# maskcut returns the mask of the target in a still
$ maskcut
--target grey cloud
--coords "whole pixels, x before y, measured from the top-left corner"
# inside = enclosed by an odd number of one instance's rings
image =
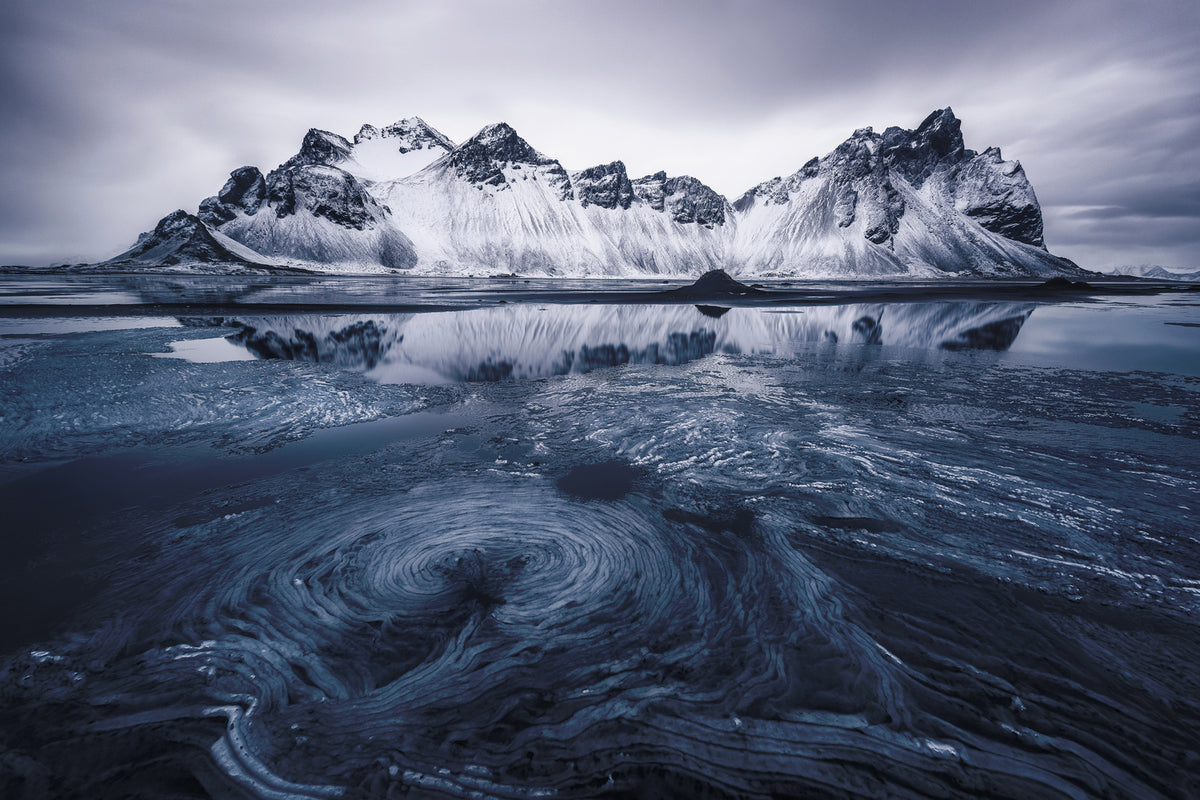
[[[1045,205],[1050,248],[1081,239],[1084,217],[1049,212],[1051,208],[1104,207],[1151,219],[1194,215],[1200,133],[1200,45],[1195,41],[1200,15],[1193,3],[1041,2],[983,3],[748,0],[446,2],[255,2],[163,3],[48,0],[14,7],[0,35],[0,178],[9,190],[0,201],[0,261],[98,258],[115,251],[175,206],[191,207],[221,184],[230,169],[249,162],[269,169],[292,153],[310,125],[352,134],[362,122],[384,123],[416,113],[459,140],[499,118],[514,124],[535,146],[577,168],[622,157],[633,170],[687,172],[732,195],[772,175],[789,173],[863,125],[915,125],[931,108],[952,105],[963,119],[969,147],[999,146],[1023,163]],[[1142,248],[1153,226],[1107,245],[1117,260],[1121,247]],[[1182,245],[1168,255],[1181,267],[1200,262],[1198,249]]]
[[[1148,218],[1200,220],[1200,187],[1189,185],[1148,189],[1139,187],[1123,193],[1111,192],[1107,194],[1119,196],[1119,204],[1091,206],[1070,209],[1063,212],[1063,217],[1082,220],[1090,219],[1099,220],[1122,218]],[[1097,198],[1100,203],[1106,199],[1102,196]]]

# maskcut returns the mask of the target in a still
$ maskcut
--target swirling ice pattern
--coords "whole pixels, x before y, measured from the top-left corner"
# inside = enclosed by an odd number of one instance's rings
[[[342,505],[316,516],[285,519],[286,536],[231,531],[227,540],[205,542],[203,567],[183,558],[161,567],[178,607],[145,610],[168,618],[194,642],[144,654],[120,690],[144,695],[152,710],[103,723],[107,730],[190,714],[228,717],[226,732],[210,751],[226,777],[258,797],[331,796],[364,791],[370,796],[571,797],[611,796],[748,797],[889,793],[893,796],[929,796],[953,790],[992,791],[1005,796],[1084,796],[1090,770],[1109,771],[1100,758],[1016,749],[930,716],[915,718],[909,691],[926,691],[897,658],[845,615],[839,586],[789,543],[787,521],[738,507],[710,513],[660,507],[640,491],[606,503],[568,498],[545,479],[496,475],[420,485],[379,505]],[[204,711],[178,707],[180,688],[190,683],[209,703]],[[1115,772],[1098,784],[1120,786],[1127,778]],[[207,575],[184,590],[198,570]]]
[[[974,357],[953,367],[895,361],[867,347],[791,360],[721,354],[680,368],[598,371],[561,380],[384,392],[354,376],[317,385],[314,364],[250,364],[271,377],[234,405],[225,396],[229,365],[197,382],[198,369],[154,375],[135,410],[151,419],[135,431],[182,428],[189,419],[226,418],[222,438],[296,418],[304,424],[454,402],[427,434],[344,430],[353,444],[328,453],[317,435],[239,484],[231,473],[156,507],[126,509],[68,545],[114,548],[92,571],[110,583],[90,626],[0,664],[0,794],[24,786],[27,796],[789,797],[800,796],[1190,797],[1198,795],[1194,541],[1181,508],[1194,509],[1195,381],[1003,368]],[[64,362],[22,361],[23,406],[51,408],[69,386],[126,385],[85,380],[60,365],[95,361],[92,350]],[[570,465],[617,460],[636,475],[631,493],[581,501],[560,478]],[[1181,411],[1158,422],[1127,402],[1148,397]],[[180,787],[179,774],[193,773],[201,787]],[[44,413],[38,431],[63,427]]]
[[[289,555],[259,550],[239,554],[240,572],[226,575],[212,611],[225,616],[205,649],[180,653],[211,673],[253,669],[254,710],[246,719],[263,718],[274,735],[239,734],[283,775],[303,774],[326,753],[370,740],[380,743],[370,758],[343,753],[347,782],[396,782],[452,794],[479,790],[497,797],[531,793],[591,794],[606,785],[685,776],[707,783],[707,772],[725,763],[721,785],[744,792],[747,726],[814,724],[810,734],[823,742],[901,714],[891,669],[880,650],[845,621],[824,577],[788,548],[771,547],[735,522],[672,523],[636,495],[614,503],[579,503],[547,490],[516,503],[490,486],[467,484],[415,489],[393,513],[322,520],[324,531],[346,524],[344,533]],[[280,565],[263,577],[252,566],[263,561]]]

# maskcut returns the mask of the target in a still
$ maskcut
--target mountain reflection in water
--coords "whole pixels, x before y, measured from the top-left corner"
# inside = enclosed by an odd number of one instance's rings
[[[321,362],[361,370],[380,382],[467,382],[541,378],[627,364],[679,365],[719,352],[734,354],[791,354],[814,343],[849,343],[927,349],[1006,351],[1034,309],[1033,304],[963,302],[955,303],[862,304],[775,309],[680,305],[517,305],[467,311],[363,316],[325,315],[225,318],[218,322],[238,328],[229,338],[260,358]],[[192,320],[189,324],[211,324],[217,320]]]

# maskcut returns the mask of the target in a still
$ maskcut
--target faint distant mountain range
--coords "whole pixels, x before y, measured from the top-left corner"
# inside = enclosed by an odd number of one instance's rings
[[[1180,272],[1169,270],[1164,267],[1155,265],[1133,265],[1118,267],[1108,270],[1109,274],[1148,278],[1160,280],[1200,281],[1200,271]]]
[[[364,124],[352,140],[314,128],[307,133],[297,154],[266,174],[251,165],[234,170],[218,194],[201,202],[197,215],[176,210],[108,266],[269,265],[337,272],[392,272],[447,275],[511,273],[552,276],[694,276],[718,267],[740,277],[1039,276],[1083,273],[1076,265],[1045,250],[1041,208],[1020,163],[1003,159],[997,147],[978,152],[965,149],[959,121],[948,107],[930,114],[914,131],[892,126],[880,134],[863,127],[825,157],[811,159],[790,176],[773,178],[750,189],[732,203],[694,177],[656,173],[632,179],[620,160],[573,172],[531,146],[505,123],[490,125],[459,146],[415,116],[382,128]]]

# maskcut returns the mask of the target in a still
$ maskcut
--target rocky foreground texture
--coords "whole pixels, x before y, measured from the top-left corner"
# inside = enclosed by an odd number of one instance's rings
[[[174,212],[114,264],[243,262],[334,271],[463,275],[505,273],[557,276],[695,276],[719,267],[738,277],[1039,276],[1079,273],[1077,266],[1046,251],[1040,205],[1019,162],[1005,161],[996,147],[977,153],[964,147],[959,120],[948,108],[933,113],[915,129],[859,130],[827,156],[811,159],[794,174],[760,183],[732,203],[694,177],[657,173],[632,179],[621,160],[573,172],[534,148],[505,123],[491,125],[458,146],[416,117],[381,128],[365,124],[352,141],[316,128],[306,133],[299,152],[266,175],[253,165],[236,169],[218,194],[201,202],[194,235],[183,237],[172,231],[184,212]]]

